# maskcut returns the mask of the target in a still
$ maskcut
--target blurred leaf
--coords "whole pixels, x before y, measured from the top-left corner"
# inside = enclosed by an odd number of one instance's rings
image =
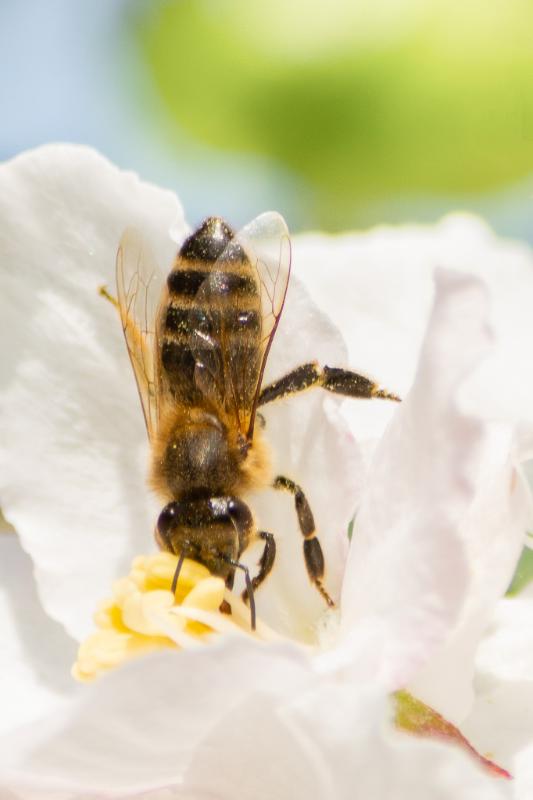
[[[348,526],[347,534],[348,536],[348,540],[351,542],[353,534],[355,522],[355,518],[350,521],[350,522]]]
[[[147,5],[147,15],[138,22],[139,39],[156,88],[169,112],[169,135],[174,121],[205,143],[231,152],[247,152],[270,156],[307,181],[316,191],[315,222],[334,229],[351,223],[366,202],[382,200],[392,195],[451,194],[465,196],[497,188],[530,172],[533,162],[533,48],[527,36],[533,25],[533,5],[520,0],[462,1],[381,0],[377,2],[341,0],[311,6],[305,1],[254,3],[247,0],[167,0]]]
[[[512,596],[517,594],[525,588],[533,579],[533,551],[529,547],[525,547],[519,561],[511,584],[508,590],[507,594]]]

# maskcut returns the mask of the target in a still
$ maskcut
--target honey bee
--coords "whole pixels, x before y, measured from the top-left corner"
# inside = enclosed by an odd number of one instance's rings
[[[184,242],[165,281],[137,232],[129,228],[120,240],[116,268],[118,303],[123,330],[141,401],[151,449],[150,484],[165,504],[156,523],[156,539],[160,547],[179,556],[172,586],[174,593],[185,556],[201,563],[232,588],[237,569],[244,574],[243,600],[249,600],[252,630],[257,622],[254,593],[275,565],[276,543],[272,532],[258,530],[253,514],[243,498],[250,490],[272,487],[292,493],[303,542],[303,554],[309,578],[329,606],[335,605],[324,585],[324,560],[311,509],[302,488],[288,477],[272,474],[268,449],[258,409],[266,404],[313,387],[352,397],[400,399],[362,375],[310,361],[270,384],[263,386],[265,367],[286,299],[291,265],[291,246],[287,226],[280,215],[271,211],[258,217],[237,234],[219,217],[209,217]],[[259,539],[264,545],[256,576],[239,559],[251,543]]]

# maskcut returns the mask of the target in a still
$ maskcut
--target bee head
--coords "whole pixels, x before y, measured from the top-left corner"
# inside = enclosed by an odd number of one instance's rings
[[[204,564],[215,574],[226,573],[229,560],[235,559],[252,532],[254,524],[250,509],[241,499],[234,497],[199,497],[180,501],[173,501],[167,504],[160,514],[157,523],[157,537],[162,545],[171,552],[183,552],[187,556]]]

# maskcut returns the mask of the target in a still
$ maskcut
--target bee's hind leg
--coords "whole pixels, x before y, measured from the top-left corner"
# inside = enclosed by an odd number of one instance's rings
[[[259,406],[269,403],[314,387],[321,387],[334,393],[357,398],[379,398],[400,401],[400,397],[395,394],[384,389],[368,378],[352,371],[326,366],[322,367],[316,362],[311,362],[296,368],[283,377],[264,387],[261,391],[259,398]]]
[[[290,479],[283,476],[277,476],[273,484],[274,489],[289,491],[294,497],[295,505],[300,530],[304,538],[303,547],[304,558],[308,574],[310,579],[326,602],[329,607],[334,607],[335,603],[328,593],[323,584],[325,565],[323,551],[316,534],[314,519],[311,509],[302,489]]]

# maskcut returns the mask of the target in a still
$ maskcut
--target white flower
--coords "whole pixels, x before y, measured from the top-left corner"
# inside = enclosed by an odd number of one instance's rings
[[[19,536],[0,540],[6,572],[2,610],[4,618],[0,783],[2,797],[54,799],[119,797],[198,798],[501,798],[510,796],[510,785],[483,772],[466,754],[446,744],[410,738],[392,727],[389,692],[408,685],[455,722],[468,714],[475,647],[488,615],[510,580],[530,513],[529,495],[512,458],[514,408],[501,398],[491,348],[505,347],[505,336],[490,332],[486,292],[478,278],[448,270],[438,272],[433,306],[414,307],[415,279],[402,283],[395,272],[372,276],[357,271],[359,246],[380,269],[392,234],[334,242],[309,239],[295,242],[295,272],[361,347],[361,359],[349,362],[405,396],[402,406],[345,401],[317,392],[287,401],[265,415],[279,470],[299,479],[311,500],[328,564],[328,587],[341,604],[341,620],[320,627],[321,601],[306,579],[291,498],[253,498],[261,524],[277,534],[279,550],[275,573],[257,594],[258,615],[291,641],[264,643],[228,636],[207,647],[159,652],[133,661],[86,688],[69,684],[75,644],[90,630],[93,609],[135,554],[151,550],[151,531],[158,510],[144,489],[145,433],[119,325],[111,307],[98,296],[98,285],[111,283],[117,242],[127,224],[140,228],[163,265],[169,261],[185,229],[181,208],[172,194],[144,185],[85,148],[52,146],[29,153],[0,168],[0,246],[2,269],[2,385],[0,396],[0,502]],[[334,366],[349,363],[342,339],[326,315],[313,308],[301,284],[294,280],[269,366],[271,377],[312,357]],[[343,418],[355,429],[366,419],[370,433],[361,451]],[[356,506],[359,510],[349,558],[345,531]],[[480,396],[488,376],[492,379],[491,420]],[[380,316],[378,300],[398,300],[398,306]],[[18,543],[32,556],[39,601],[31,580],[31,566]],[[409,252],[418,258],[417,236],[411,236]],[[507,752],[504,766],[515,769],[514,752]],[[367,311],[357,309],[364,292]]]

